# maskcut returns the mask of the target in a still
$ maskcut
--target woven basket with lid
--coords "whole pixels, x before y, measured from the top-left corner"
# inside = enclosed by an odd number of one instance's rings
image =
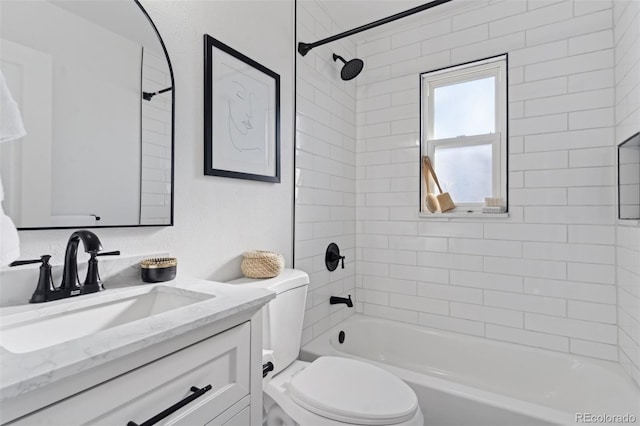
[[[272,278],[278,276],[282,271],[284,267],[284,257],[280,254],[268,251],[257,250],[254,250],[243,253],[243,259],[241,263],[241,269],[244,275],[249,278]]]

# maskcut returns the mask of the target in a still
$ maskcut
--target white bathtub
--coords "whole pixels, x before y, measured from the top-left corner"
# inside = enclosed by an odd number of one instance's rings
[[[301,349],[301,360],[311,361],[322,355],[344,356],[368,361],[387,369],[406,381],[414,390],[418,396],[426,425],[481,425],[500,426],[588,423],[585,416],[582,421],[576,421],[577,412],[597,416],[627,415],[626,423],[640,424],[640,389],[625,374],[617,363],[532,348],[360,315],[354,315],[333,329],[319,336]],[[344,343],[339,343],[339,331],[345,332]]]

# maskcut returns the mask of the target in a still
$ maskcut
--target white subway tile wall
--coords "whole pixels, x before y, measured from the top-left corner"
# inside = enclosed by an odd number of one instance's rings
[[[611,0],[542,2],[538,0],[490,1],[436,20],[427,12],[407,30],[401,23],[389,24],[389,31],[359,41],[357,53],[366,62],[363,76],[357,78],[357,115],[356,197],[357,309],[367,314],[510,342],[617,361],[618,331],[616,317],[616,245],[615,90],[613,4]],[[509,53],[510,150],[509,163],[510,218],[504,219],[439,219],[418,217],[419,197],[419,73],[503,53]],[[629,342],[638,342],[638,325],[626,331]],[[639,297],[637,285],[633,290],[629,279],[628,296]],[[628,319],[638,321],[638,309],[627,312]],[[628,85],[629,95],[638,94],[638,86]],[[629,358],[638,354],[637,343]]]
[[[163,224],[169,223],[171,218],[171,161],[172,149],[171,145],[172,119],[171,115],[172,101],[172,92],[166,92],[155,96],[149,101],[142,101],[141,110],[143,118],[141,122],[142,146],[141,194],[140,211],[140,223],[144,225]],[[165,58],[146,48],[143,54],[142,91],[153,93],[171,86],[171,78]]]
[[[615,53],[615,109],[616,143],[621,143],[640,129],[640,2],[633,0],[615,0],[613,7]],[[640,386],[640,221],[618,221],[616,232],[617,243],[616,248],[618,304],[617,311],[619,359],[623,367]],[[608,316],[609,312],[601,312],[601,315]],[[585,349],[583,344],[579,350]]]
[[[342,305],[329,306],[329,297],[333,295],[346,297],[349,293],[357,300],[355,291],[356,241],[356,217],[355,213],[356,185],[356,84],[354,80],[346,82],[340,79],[341,62],[334,62],[331,55],[335,53],[348,60],[356,56],[356,44],[347,38],[338,42],[316,48],[303,57],[296,54],[297,67],[296,150],[295,235],[295,266],[309,274],[311,282],[303,327],[303,344],[340,322],[355,311]],[[297,1],[297,41],[312,42],[341,31],[317,2],[313,0]],[[334,272],[329,272],[324,263],[324,253],[330,242],[336,242],[345,258],[344,269],[339,266]],[[369,300],[378,300],[374,292],[368,295]],[[385,131],[371,128],[372,134]],[[384,159],[379,164],[389,163]]]
[[[303,338],[304,343],[338,322],[353,311],[327,305],[329,294],[355,294],[355,311],[370,315],[509,342],[621,362],[629,374],[640,384],[640,224],[616,221],[616,145],[640,128],[640,2],[633,0],[517,0],[497,1],[479,0],[445,13],[424,13],[407,24],[400,21],[358,39],[356,47],[350,38],[314,49],[306,57],[297,56],[298,76],[296,202],[296,266],[309,272],[312,280]],[[419,73],[503,53],[509,53],[509,217],[497,219],[429,218],[419,217]],[[316,1],[298,1],[298,40],[310,42],[340,31]],[[339,66],[330,61],[332,51],[365,60],[365,69],[354,81],[345,83],[338,78]],[[328,273],[324,266],[324,250],[331,240],[339,243],[347,256],[346,269]]]

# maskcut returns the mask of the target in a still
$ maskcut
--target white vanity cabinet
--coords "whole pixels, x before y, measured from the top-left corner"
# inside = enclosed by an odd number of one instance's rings
[[[261,419],[254,418],[261,410],[252,410],[251,401],[261,401],[261,395],[251,395],[253,389],[257,389],[254,383],[262,378],[255,377],[258,370],[250,364],[261,361],[252,358],[251,320],[241,324],[139,367],[12,422],[10,426],[57,425],[113,425],[124,426],[142,425],[153,417],[191,395],[193,399],[154,425],[238,425],[261,424]],[[197,391],[208,386],[212,387],[205,392]],[[197,399],[193,393],[202,393]]]

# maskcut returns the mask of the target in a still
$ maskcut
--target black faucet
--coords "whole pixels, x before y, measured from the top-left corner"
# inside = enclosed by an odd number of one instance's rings
[[[59,288],[54,287],[49,260],[51,256],[45,254],[39,259],[19,261],[12,262],[9,266],[16,266],[34,263],[42,263],[37,287],[29,303],[41,303],[104,290],[99,274],[97,256],[119,255],[121,251],[116,251],[100,253],[102,246],[98,237],[92,232],[85,230],[73,232],[69,239],[66,248],[62,282]],[[77,270],[77,250],[79,241],[83,242],[85,252],[90,254],[86,279],[82,286],[79,282]]]
[[[84,287],[89,286],[99,286],[91,291],[85,291],[85,293],[92,293],[103,289],[98,270],[98,261],[96,257],[102,248],[102,244],[97,235],[90,231],[83,230],[74,232],[69,238],[64,255],[64,266],[62,274],[62,282],[60,285],[60,290],[65,290],[72,294],[80,291],[80,284],[78,281],[78,244],[81,240],[84,247],[84,251],[90,255],[88,272],[84,283]],[[106,252],[101,255],[106,255]]]
[[[91,264],[92,260],[97,261],[94,256],[103,248],[99,239],[93,232],[85,230],[81,230],[73,233],[68,240],[65,252],[65,257],[62,282],[59,289],[65,289],[71,292],[80,291],[80,286],[77,271],[77,251],[80,240],[83,242],[85,252],[90,254],[89,266],[87,274],[87,280],[90,273],[97,274],[97,265],[92,269]],[[96,277],[92,282],[100,279]]]
[[[353,307],[353,303],[351,299],[351,296],[349,294],[348,298],[339,297],[335,296],[331,296],[329,301],[331,305],[338,304],[346,304],[349,308]]]

